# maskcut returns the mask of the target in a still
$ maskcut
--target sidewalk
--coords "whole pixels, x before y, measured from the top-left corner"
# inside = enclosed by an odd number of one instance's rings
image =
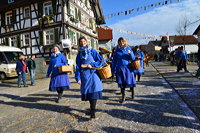
[[[97,107],[96,119],[91,120],[86,114],[88,110],[89,106],[88,102],[81,101],[80,91],[80,87],[74,80],[73,75],[69,75],[71,83],[70,90],[65,91],[61,103],[55,103],[58,94],[47,91],[48,89],[49,79],[43,78],[36,80],[36,86],[25,88],[18,88],[14,87],[17,82],[10,80],[3,83],[10,87],[0,86],[0,107],[1,111],[0,116],[0,133],[10,133],[21,132],[28,133],[32,132],[37,133],[45,132],[46,133],[93,133],[135,133],[152,132],[175,133],[198,133],[200,128],[200,122],[195,115],[187,106],[172,88],[154,68],[151,64],[149,67],[145,68],[145,74],[137,84],[135,91],[135,99],[130,99],[131,93],[126,90],[126,101],[122,104],[118,102],[121,96],[115,94],[120,90],[115,82],[108,80],[103,81],[103,100],[98,100]],[[168,73],[168,64],[159,63],[152,63],[164,76],[164,73]],[[188,79],[192,81],[193,77],[188,74]],[[173,74],[177,73],[171,73],[171,77],[173,80]],[[177,83],[182,83],[181,81],[177,81]],[[184,75],[184,73],[180,73],[180,75]]]
[[[200,85],[194,85],[193,83],[200,80],[194,76],[193,76],[197,69],[198,69],[196,64],[193,64],[187,65],[187,67],[189,71],[189,73],[188,73],[181,71],[178,74],[176,71],[176,66],[170,66],[168,62],[152,62],[151,64],[155,67],[158,72],[165,78],[170,85],[179,95],[183,100],[195,113],[200,120]]]

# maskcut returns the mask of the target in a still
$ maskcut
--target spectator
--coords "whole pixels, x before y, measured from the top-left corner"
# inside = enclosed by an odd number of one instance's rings
[[[16,70],[18,77],[18,86],[20,89],[21,85],[21,79],[23,81],[24,87],[28,87],[26,83],[26,78],[27,66],[25,62],[25,58],[22,54],[19,58],[19,60],[17,62],[16,66]]]
[[[35,72],[36,66],[35,59],[35,55],[30,56],[32,57],[27,61],[27,66],[29,70],[31,82],[31,85],[34,86],[35,84]]]

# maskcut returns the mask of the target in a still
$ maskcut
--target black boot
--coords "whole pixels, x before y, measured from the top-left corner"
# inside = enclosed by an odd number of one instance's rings
[[[58,92],[58,96],[57,103],[60,103],[63,93],[63,90],[58,90],[60,91],[56,91]]]
[[[140,81],[140,77],[142,76],[138,75],[138,83]]]
[[[91,100],[89,100],[90,104],[90,117],[91,119],[96,118],[95,114],[96,110],[96,104],[97,100],[95,99]]]
[[[133,87],[129,88],[131,89],[131,98],[134,99],[134,88]]]
[[[121,88],[122,100],[121,98],[120,103],[123,103],[125,100],[125,88]]]
[[[95,114],[95,110],[91,110],[90,117],[91,119],[96,118]]]

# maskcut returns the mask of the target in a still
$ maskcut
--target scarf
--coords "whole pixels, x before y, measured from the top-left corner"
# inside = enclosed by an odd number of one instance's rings
[[[52,56],[53,57],[57,57],[60,52],[55,52],[57,53],[52,53],[51,57]]]
[[[118,48],[121,50],[125,50],[126,48],[126,46],[122,46]]]
[[[83,46],[85,47],[81,47],[79,48],[80,56],[81,59],[86,60],[88,57],[88,53],[89,55],[90,49],[87,47],[89,46]]]

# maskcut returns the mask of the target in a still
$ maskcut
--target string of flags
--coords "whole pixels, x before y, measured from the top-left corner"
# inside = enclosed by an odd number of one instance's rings
[[[145,11],[149,8],[160,6],[169,5],[167,4],[172,4],[174,2],[180,2],[184,0],[164,0],[166,1],[159,2],[152,4],[150,4],[146,6],[142,6],[137,8],[131,9],[124,11],[114,13],[106,15],[105,16],[106,19],[108,19],[112,18],[116,16],[125,15],[131,14],[135,12],[137,12],[143,10]]]
[[[115,28],[112,29],[115,30],[121,33],[134,34],[134,35],[145,36],[151,38],[161,38],[162,37],[160,34],[160,36],[148,34],[141,33],[129,31],[119,29]]]
[[[131,40],[135,40],[146,39],[150,39],[161,38],[164,36],[162,35],[159,36],[155,35],[142,33],[130,31],[128,31],[116,28],[112,28],[105,26],[96,26],[99,28],[103,28],[105,30],[112,30],[122,33],[136,35],[141,36],[145,36],[142,38],[128,39]]]
[[[127,41],[132,40],[138,40],[151,39],[155,39],[151,37],[144,37],[142,38],[125,38]]]

